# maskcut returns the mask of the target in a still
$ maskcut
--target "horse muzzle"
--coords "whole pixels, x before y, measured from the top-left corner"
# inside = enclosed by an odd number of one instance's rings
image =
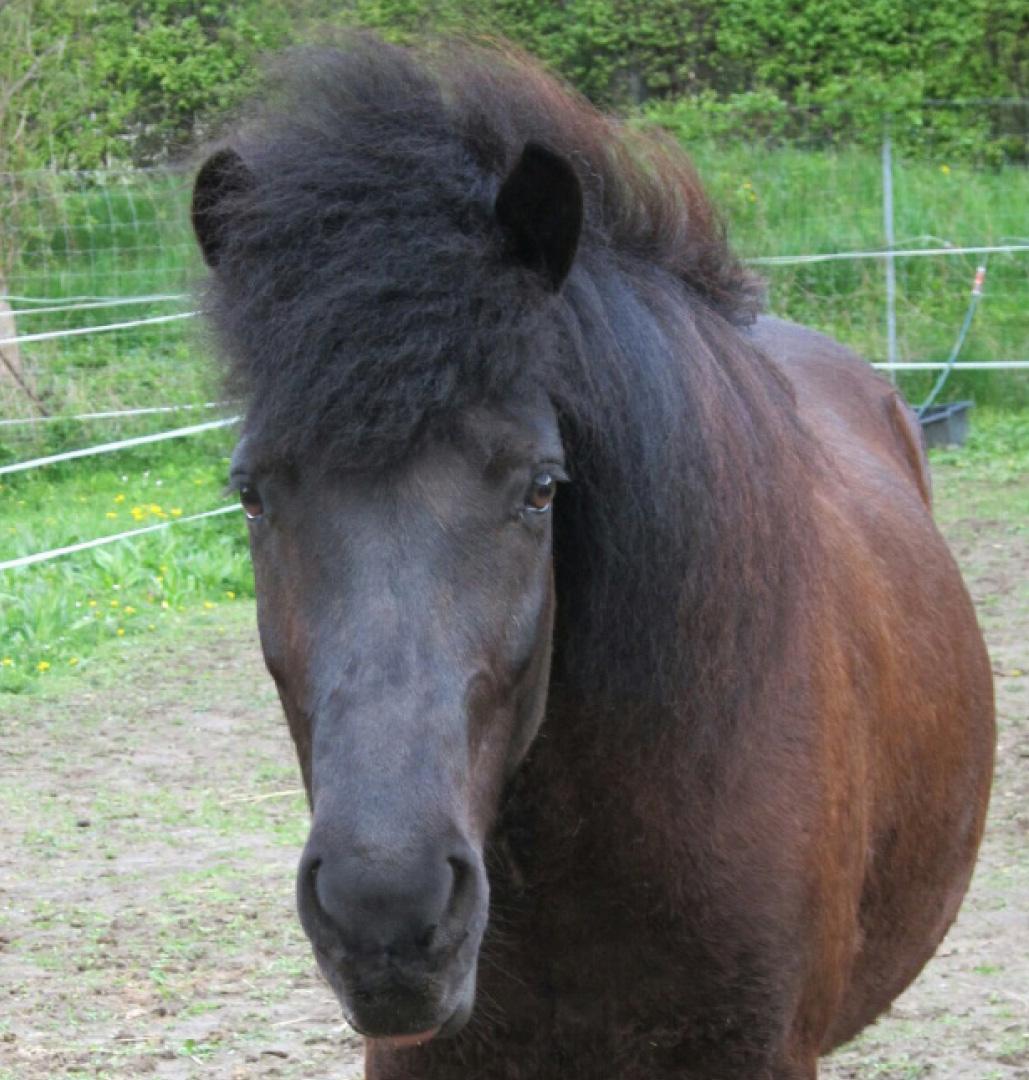
[[[456,1033],[466,1023],[474,1006],[476,962],[487,918],[488,888],[482,856],[464,839],[421,847],[416,855],[353,844],[344,850],[315,828],[299,865],[297,884],[298,911],[320,967],[341,1004],[347,1021],[361,1034],[400,1046]]]

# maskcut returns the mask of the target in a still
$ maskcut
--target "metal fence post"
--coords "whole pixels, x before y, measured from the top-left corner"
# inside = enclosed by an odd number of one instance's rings
[[[885,250],[890,253],[885,256],[886,284],[888,362],[892,365],[897,364],[896,299],[896,286],[895,259],[892,253],[895,248],[892,156],[890,118],[888,114],[884,123],[882,150],[882,179]],[[890,377],[894,384],[897,380],[896,368],[890,367]]]

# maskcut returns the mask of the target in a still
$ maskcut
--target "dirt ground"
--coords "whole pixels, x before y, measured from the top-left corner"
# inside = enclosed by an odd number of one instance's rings
[[[293,755],[257,651],[249,604],[184,623],[175,634],[110,650],[88,665],[56,677],[31,697],[0,699],[0,1080],[61,1078],[210,1077],[221,1080],[361,1077],[360,1041],[342,1027],[337,1006],[318,977],[293,911],[293,873],[307,825]],[[977,604],[994,660],[1000,720],[997,778],[987,837],[974,884],[957,924],[924,974],[876,1027],[822,1065],[827,1080],[946,1078],[950,1080],[1029,1080],[1029,531],[1023,522],[957,521],[946,528]]]

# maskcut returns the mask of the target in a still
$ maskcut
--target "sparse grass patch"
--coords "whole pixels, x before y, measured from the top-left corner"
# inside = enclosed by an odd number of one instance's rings
[[[946,521],[964,519],[1009,521],[1012,531],[1021,532],[1029,527],[1029,412],[1010,412],[984,408],[973,411],[969,437],[965,447],[931,452],[937,518]]]

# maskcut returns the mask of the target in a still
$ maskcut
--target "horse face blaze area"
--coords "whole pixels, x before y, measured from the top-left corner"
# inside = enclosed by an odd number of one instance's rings
[[[300,752],[312,807],[312,827],[296,879],[299,914],[321,968],[355,1029],[374,1038],[451,1034],[463,1026],[474,1004],[477,953],[487,921],[488,885],[481,852],[505,781],[536,732],[545,702],[554,611],[550,506],[554,477],[563,477],[563,454],[554,410],[543,396],[526,396],[501,409],[471,411],[451,437],[384,473],[335,472],[330,468],[292,471],[260,466],[260,444],[245,433],[233,461],[233,480],[251,502],[258,491],[264,512],[250,521],[262,644]]]

